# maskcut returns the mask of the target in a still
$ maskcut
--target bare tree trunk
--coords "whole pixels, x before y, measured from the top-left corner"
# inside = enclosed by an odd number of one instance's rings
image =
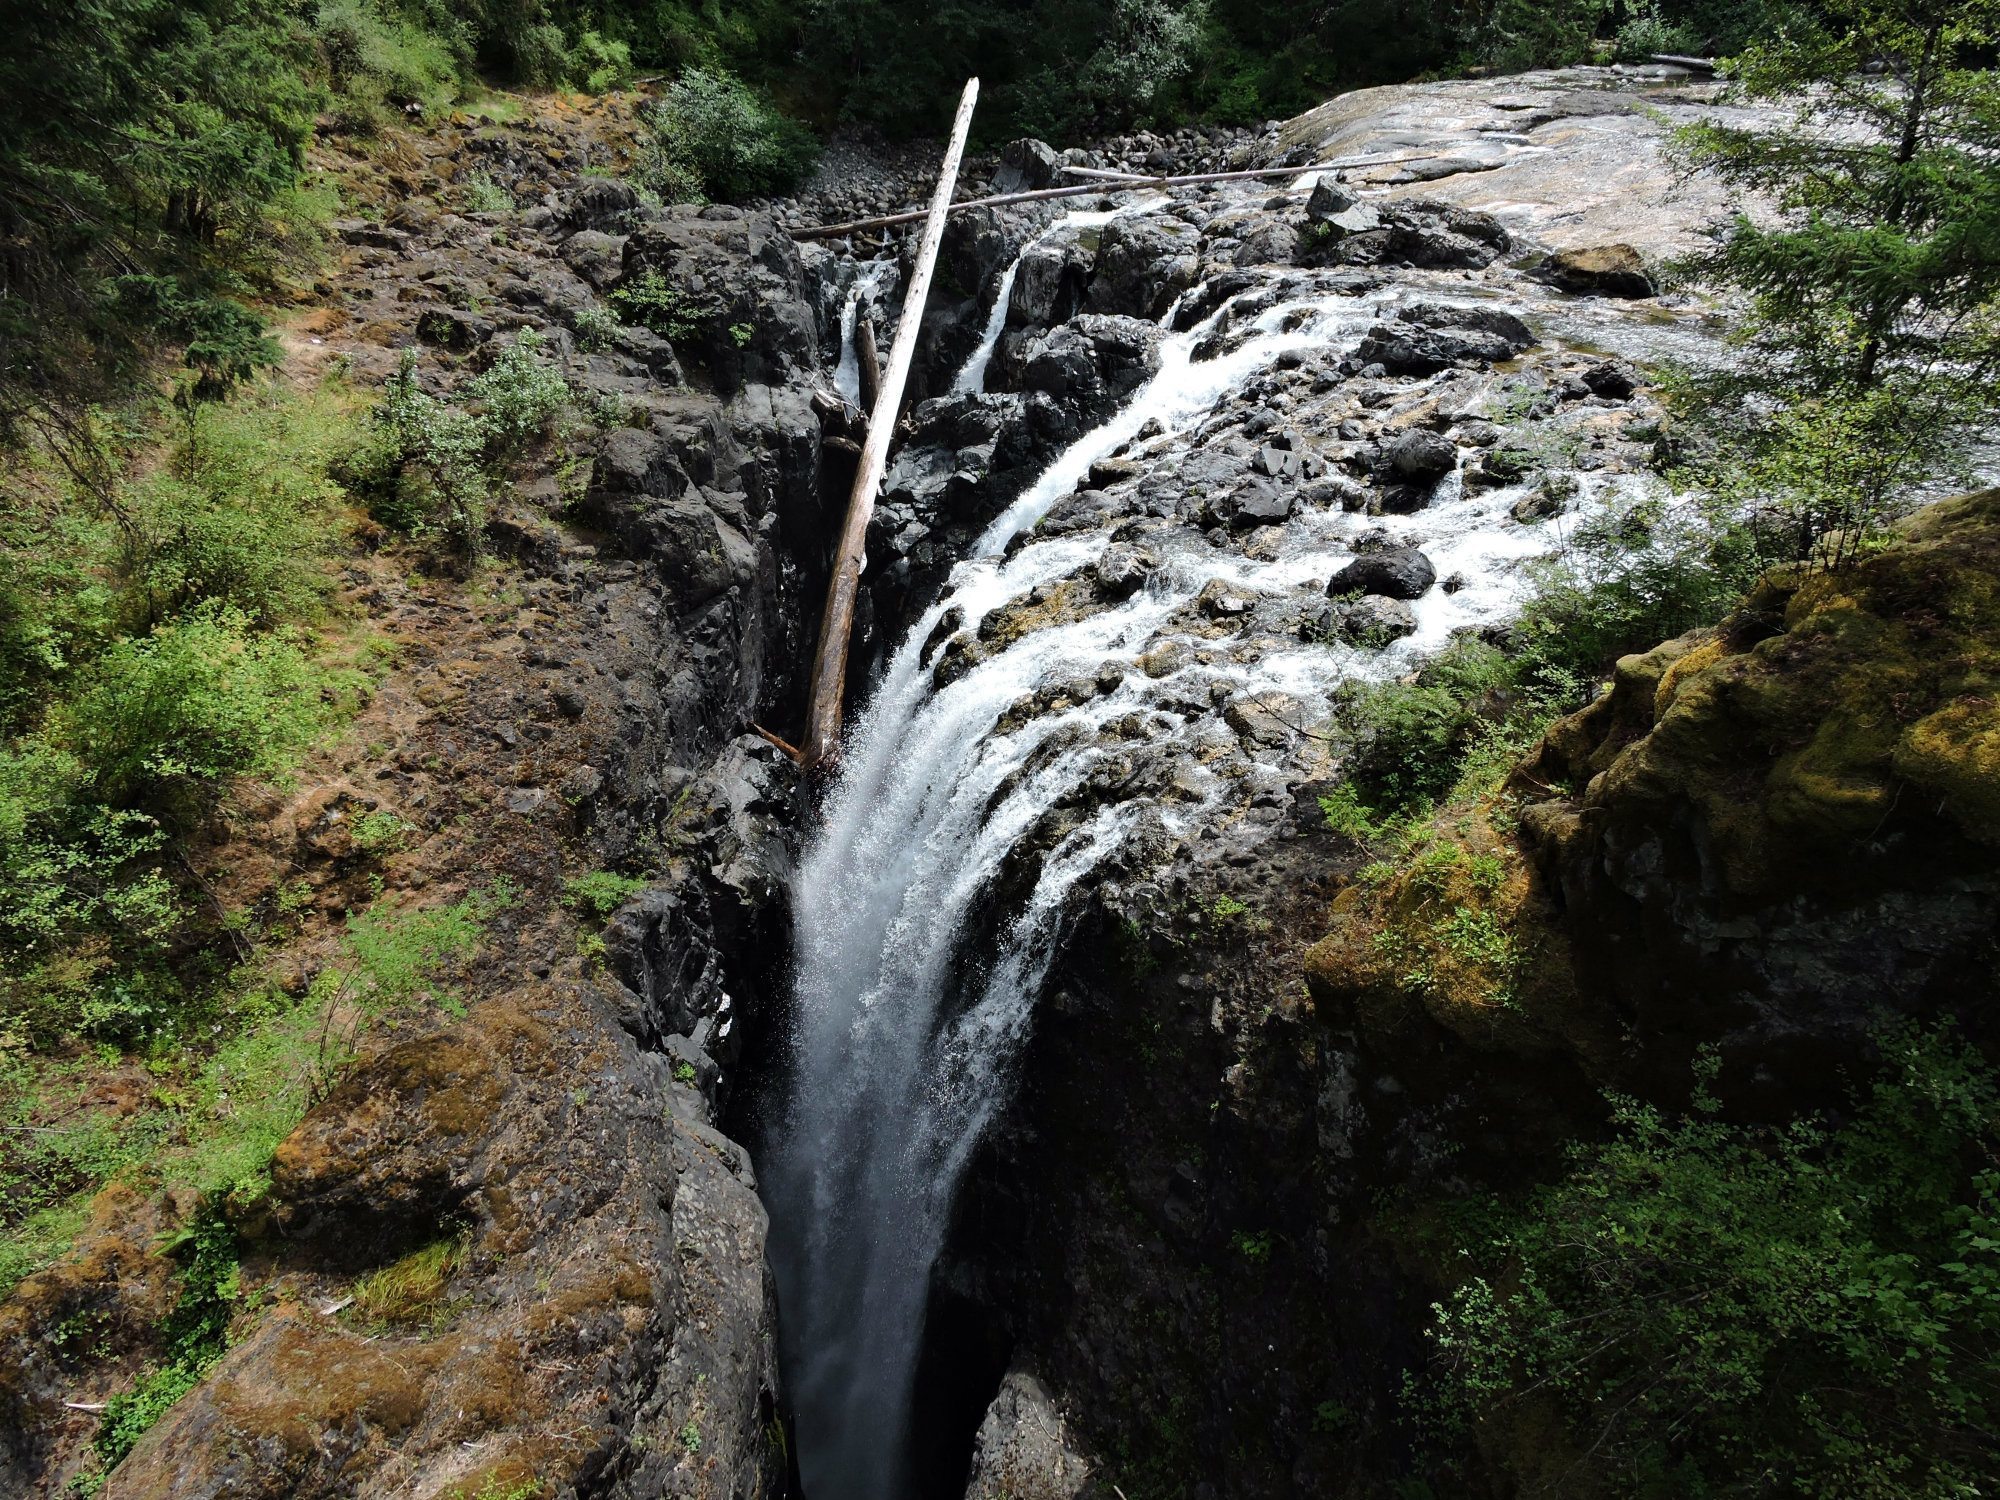
[[[855,334],[860,404],[864,410],[873,411],[881,388],[882,374],[872,315],[864,308],[857,311]]]
[[[870,423],[834,562],[812,676],[806,735],[800,748],[807,774],[823,779],[837,764],[848,652],[868,524],[886,465],[888,450],[920,331],[924,309],[978,93],[978,79],[968,80],[956,115],[881,386],[871,406]],[[864,377],[873,360],[862,360]]]
[[[1233,181],[1283,178],[1347,168],[1397,165],[1431,159],[1435,152],[1414,155],[1315,163],[1302,166],[1168,176],[1148,176],[1120,173],[1078,185],[988,196],[949,205],[947,212],[956,213],[979,207],[993,207],[1150,187],[1159,189]],[[925,220],[933,210],[917,210],[863,220],[793,230],[794,240],[824,239]]]

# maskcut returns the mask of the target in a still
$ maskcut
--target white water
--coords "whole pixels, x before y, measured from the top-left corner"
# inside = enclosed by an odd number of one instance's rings
[[[1014,845],[1120,747],[1106,725],[1141,710],[1157,740],[1222,730],[1203,708],[1217,682],[1236,695],[1284,691],[1317,713],[1341,680],[1405,669],[1414,655],[1438,648],[1455,628],[1502,617],[1518,599],[1520,562],[1552,546],[1552,528],[1508,522],[1519,488],[1445,502],[1392,523],[1466,586],[1418,601],[1418,634],[1382,652],[1303,644],[1293,632],[1231,645],[1188,633],[1189,601],[1216,578],[1254,594],[1315,596],[1369,520],[1332,510],[1295,514],[1271,562],[1212,547],[1190,526],[1147,538],[1164,555],[1148,586],[1111,610],[1031,633],[940,689],[933,687],[924,644],[949,610],[963,631],[1032,588],[1086,570],[1104,549],[1102,531],[1032,541],[1002,560],[1007,545],[1075,487],[1091,465],[1157,418],[1171,434],[1146,449],[1167,473],[1217,402],[1287,350],[1353,345],[1395,293],[1287,302],[1255,318],[1249,340],[1222,357],[1196,364],[1191,351],[1231,310],[1163,341],[1161,371],[1122,411],[1073,446],[987,531],[936,602],[907,632],[852,733],[822,827],[797,876],[792,1096],[765,1174],[803,1481],[811,1500],[902,1500],[912,1387],[933,1265],[942,1247],[962,1169],[1009,1090],[1010,1070],[1058,944],[1068,897],[1145,817],[1174,837],[1190,836],[1243,791],[1186,758],[1199,798],[1171,806],[1144,799],[1098,806],[1038,860],[1030,888],[994,939],[968,927]],[[1001,715],[1040,686],[1091,676],[1178,637],[1196,649],[1195,661],[1162,681],[1128,670],[1118,688],[999,732]]]
[[[881,292],[899,268],[892,258],[868,262],[861,270],[850,288],[841,313],[841,350],[834,374],[836,390],[851,405],[859,405],[861,390],[859,360],[855,337],[859,313],[863,304]]]
[[[952,395],[976,394],[984,391],[986,372],[1005,327],[1013,288],[1022,259],[1031,248],[1066,230],[1097,227],[1124,215],[1146,211],[1164,201],[1158,194],[1149,194],[1110,210],[1073,211],[1064,215],[1030,239],[1004,270],[980,343],[961,369],[950,389]]]

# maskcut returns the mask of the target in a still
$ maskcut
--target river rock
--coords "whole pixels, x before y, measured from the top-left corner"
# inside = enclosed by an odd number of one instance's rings
[[[1341,183],[1329,176],[1322,176],[1313,188],[1306,205],[1306,214],[1309,221],[1318,222],[1329,221],[1353,208],[1359,200]]]
[[[1128,544],[1116,543],[1106,548],[1093,567],[1100,589],[1114,599],[1124,599],[1137,592],[1156,568],[1158,561],[1153,554]]]
[[[1155,319],[1163,314],[1174,297],[1190,288],[1198,277],[1200,233],[1180,220],[1148,215],[1115,220],[1103,227],[1086,298],[1088,310]]]
[[[1399,600],[1413,600],[1422,596],[1436,580],[1436,570],[1429,557],[1417,548],[1397,547],[1357,557],[1331,579],[1326,590],[1330,597],[1356,594],[1381,596]]]
[[[1614,243],[1555,252],[1544,259],[1537,268],[1536,275],[1561,289],[1572,293],[1630,299],[1654,297],[1658,289],[1656,278],[1641,253],[1628,243]]]
[[[1381,450],[1383,464],[1402,479],[1424,484],[1433,483],[1455,469],[1457,464],[1457,449],[1450,439],[1426,429],[1413,429],[1398,436]]]
[[[1416,632],[1418,626],[1413,607],[1403,599],[1370,594],[1332,605],[1332,633],[1346,643],[1372,649],[1379,649]]]
[[[1061,174],[1062,158],[1050,145],[1035,138],[1021,138],[1010,143],[1001,150],[1001,164],[993,175],[991,185],[995,195],[1044,189],[1056,185]]]
[[[1045,392],[1063,407],[1087,419],[1101,418],[1159,369],[1159,327],[1127,316],[1083,314],[1041,336],[1027,349],[1018,384],[1025,390]]]

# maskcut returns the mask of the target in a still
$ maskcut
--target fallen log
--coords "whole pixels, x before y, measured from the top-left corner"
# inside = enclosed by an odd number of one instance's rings
[[[1075,185],[995,195],[949,204],[946,213],[957,213],[980,207],[995,207],[1146,187],[1161,189],[1233,181],[1295,177],[1307,173],[1401,164],[1431,159],[1436,152],[1407,156],[1314,163],[1303,166],[1170,176],[1115,175],[1108,184],[1102,180]],[[816,226],[792,231],[793,239],[803,241],[831,238],[925,220],[932,210],[924,209],[831,225]]]
[[[880,359],[872,317],[866,308],[857,310],[855,333],[860,403],[863,410],[872,412],[880,392],[882,377]]]
[[[1719,70],[1719,61],[1714,59],[1671,54],[1649,54],[1649,61],[1660,64],[1683,67],[1689,70],[1714,74]]]
[[[897,416],[915,352],[927,298],[978,93],[978,79],[968,80],[958,109],[906,293],[889,359],[871,408],[869,426],[834,561],[812,673],[806,733],[799,750],[807,775],[822,780],[837,764],[848,652],[869,519],[882,481]]]

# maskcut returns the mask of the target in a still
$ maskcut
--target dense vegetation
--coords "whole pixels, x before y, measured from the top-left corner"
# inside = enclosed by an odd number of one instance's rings
[[[1472,1273],[1435,1313],[1440,1378],[1422,1393],[1433,1434],[1470,1426],[1523,1494],[1954,1497],[1982,1493],[2000,1458],[1993,1425],[2000,1390],[2000,1176],[1993,1171],[1998,1093],[1991,1068],[1948,1035],[1901,1030],[1884,1038],[1885,1065],[1841,1120],[1802,1119],[1764,1129],[1731,1122],[1704,1086],[1680,1118],[1630,1099],[1615,1100],[1612,1135],[1574,1149],[1567,1175],[1516,1203],[1484,1201],[1462,1209],[1457,1234]]]

